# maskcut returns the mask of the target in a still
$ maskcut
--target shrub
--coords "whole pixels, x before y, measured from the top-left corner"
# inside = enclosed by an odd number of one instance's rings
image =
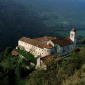
[[[84,44],[85,46],[85,38],[82,39],[82,44]]]
[[[81,69],[82,69],[83,72],[85,72],[85,64],[84,64]]]
[[[71,54],[80,52],[80,49],[77,47],[73,49],[74,50],[69,53]]]
[[[9,54],[12,50],[12,48],[11,47],[7,47],[5,50],[4,55],[5,55]]]

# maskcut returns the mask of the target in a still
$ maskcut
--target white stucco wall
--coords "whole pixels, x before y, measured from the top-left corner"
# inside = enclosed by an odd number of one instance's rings
[[[40,67],[41,63],[40,57],[37,57],[37,66],[36,64],[37,68]]]
[[[74,45],[75,44],[70,44],[72,45],[63,46],[65,47],[60,47],[60,56],[63,56],[68,54],[75,48]]]
[[[74,43],[74,47],[76,47],[76,43],[77,37],[77,33],[73,31],[71,31],[70,34],[70,38]]]
[[[75,37],[75,32],[71,31],[70,34],[70,38],[74,43]]]
[[[54,49],[50,49],[44,48],[43,49],[36,46],[34,46],[30,44],[26,43],[22,41],[18,41],[18,46],[20,46],[24,47],[24,48],[26,51],[31,53],[36,56],[40,55],[42,57],[47,55],[51,55],[51,53],[52,53]]]
[[[52,45],[53,46],[55,47],[51,49],[43,48],[44,49],[37,47],[39,46],[34,46],[30,44],[26,43],[22,41],[18,41],[18,46],[20,46],[24,47],[24,48],[26,51],[31,53],[35,56],[41,56],[42,57],[48,55],[52,55],[57,52],[59,52],[60,56],[62,56],[70,53],[70,51],[71,51],[75,48],[75,44],[72,44],[67,46],[61,47],[57,44],[54,45],[52,42],[53,41],[48,41],[47,43]]]

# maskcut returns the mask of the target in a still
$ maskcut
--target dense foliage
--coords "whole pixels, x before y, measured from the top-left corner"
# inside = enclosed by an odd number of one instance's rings
[[[0,85],[20,85],[20,81],[22,84],[21,80],[24,80],[24,77],[26,80],[26,76],[30,74],[29,73],[33,71],[34,69],[34,67],[30,65],[30,62],[25,60],[26,59],[21,58],[18,56],[14,56],[11,54],[12,53],[8,51],[10,47],[7,47],[5,51],[5,52],[0,53]],[[26,66],[30,66],[30,69],[27,69]]]
[[[51,68],[45,71],[43,70],[39,70],[35,71],[30,74],[30,77],[28,81],[29,83],[30,81],[29,85],[35,85],[33,84],[37,85],[41,84],[42,85],[78,85],[76,84],[80,85],[84,85],[85,84],[84,80],[85,82],[85,75],[84,77],[85,71],[85,57],[84,59],[85,54],[84,51],[85,53],[85,48],[81,48],[81,51],[79,52],[80,51],[76,52],[74,50],[73,54],[72,54],[69,56],[65,58],[64,58],[62,63],[58,64],[58,67],[56,63],[56,66],[57,67]],[[55,66],[55,65],[54,61],[49,61],[52,62],[48,64],[52,67]]]
[[[82,39],[82,44],[84,44],[85,46],[85,38]]]
[[[21,58],[17,56],[18,57],[16,57],[12,55],[10,54],[12,53],[5,54],[5,52],[0,53],[0,85],[12,85],[10,84],[15,85],[83,85],[85,84],[84,80],[85,82],[85,47],[82,47],[81,50],[76,52],[74,48],[74,50],[68,57],[62,58],[62,61],[58,61],[56,64],[55,57],[53,57],[45,61],[45,63],[47,66],[47,70],[41,69],[33,70],[33,68],[29,70],[25,67],[30,64],[28,63],[30,62],[28,62]],[[6,52],[8,48],[9,50],[9,47],[5,50]]]

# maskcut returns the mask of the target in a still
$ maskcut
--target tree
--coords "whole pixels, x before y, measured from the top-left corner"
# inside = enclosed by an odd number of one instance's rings
[[[45,64],[47,67],[47,69],[55,69],[57,66],[57,62],[56,62],[54,57],[52,57],[48,58],[46,61],[45,59]]]
[[[76,47],[69,53],[72,54],[80,52],[80,48]]]
[[[1,52],[0,55],[0,61],[2,61],[4,57],[4,52]]]
[[[84,44],[85,46],[85,38],[82,39],[82,44]]]
[[[5,55],[10,53],[12,50],[12,48],[11,47],[7,47],[5,50],[5,54],[4,52]]]
[[[46,80],[45,77],[45,70],[39,69],[34,71],[29,75],[30,80],[29,78],[30,85],[45,85]]]

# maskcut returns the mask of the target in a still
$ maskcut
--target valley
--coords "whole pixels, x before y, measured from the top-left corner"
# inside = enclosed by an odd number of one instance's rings
[[[74,0],[68,1],[70,0],[59,0],[61,1],[55,0],[35,0],[37,1],[33,0],[14,0],[0,0],[0,52],[5,50],[4,49],[8,46],[9,47],[13,47],[13,48],[17,45],[17,41],[21,38],[20,37],[24,36],[33,38],[37,37],[48,36],[58,37],[63,37],[68,36],[68,32],[73,28],[77,29],[78,31],[78,37],[80,36],[82,37],[77,39],[79,39],[83,38],[85,35],[84,33],[85,29],[85,17],[84,19],[85,13],[85,1],[83,0],[77,0],[79,1]]]

